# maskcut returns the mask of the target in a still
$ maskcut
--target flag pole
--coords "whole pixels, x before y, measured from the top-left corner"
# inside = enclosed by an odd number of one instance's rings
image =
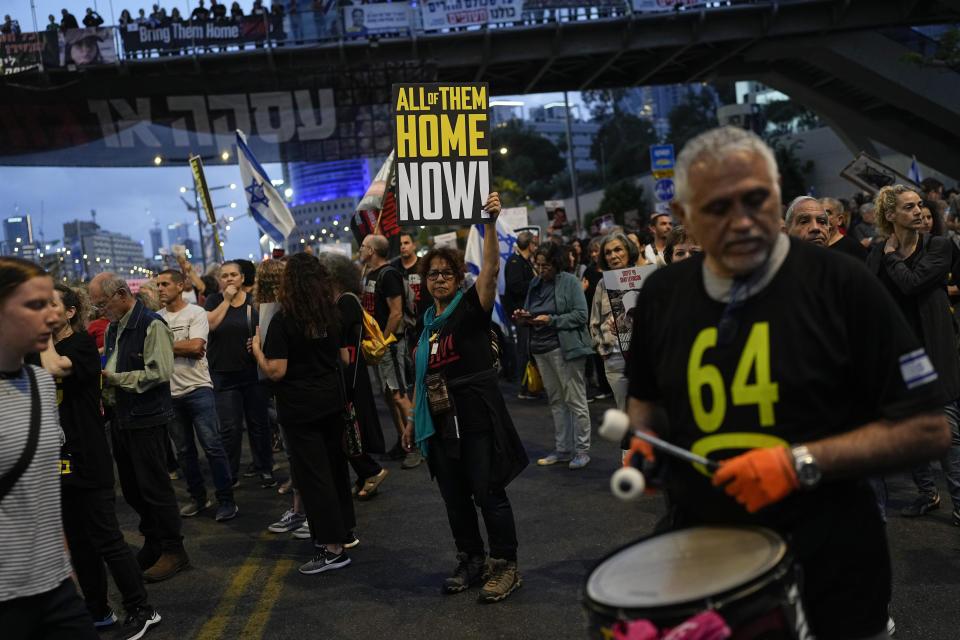
[[[380,224],[383,213],[382,207],[379,211],[377,221],[372,233],[376,235],[377,234],[378,234]]]

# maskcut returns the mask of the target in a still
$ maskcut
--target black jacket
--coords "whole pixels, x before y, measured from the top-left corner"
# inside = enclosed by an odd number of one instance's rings
[[[884,245],[876,245],[868,256],[867,265],[873,273],[879,275],[882,268],[897,287],[899,295],[913,297],[916,302],[923,335],[919,336],[936,371],[946,397],[952,401],[960,397],[960,361],[954,324],[946,289],[946,284],[953,260],[952,242],[947,238],[921,234],[915,251],[916,260],[911,270],[897,252],[884,253]]]
[[[529,260],[517,253],[513,253],[506,261],[504,271],[505,291],[502,301],[506,317],[510,318],[515,310],[521,308],[526,297],[529,285],[534,276],[533,267]]]

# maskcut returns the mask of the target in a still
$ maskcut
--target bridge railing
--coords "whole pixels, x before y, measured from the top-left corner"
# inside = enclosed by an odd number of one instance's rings
[[[205,20],[173,19],[132,22],[111,27],[87,28],[16,34],[0,34],[0,71],[3,75],[39,69],[61,68],[74,69],[107,64],[120,64],[127,60],[190,55],[210,55],[248,50],[311,46],[335,42],[372,41],[395,38],[416,38],[438,34],[617,18],[654,12],[707,8],[741,3],[750,0],[725,0],[705,2],[694,0],[409,0],[342,6],[335,0],[325,0],[326,9],[298,11],[279,16],[267,14]]]

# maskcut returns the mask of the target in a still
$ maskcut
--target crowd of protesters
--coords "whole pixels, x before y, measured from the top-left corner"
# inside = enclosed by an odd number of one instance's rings
[[[415,235],[401,233],[394,261],[386,237],[368,234],[359,245],[359,261],[337,254],[302,253],[257,264],[232,259],[201,275],[183,257],[134,293],[122,276],[102,272],[84,287],[55,286],[43,269],[17,258],[0,257],[0,384],[19,389],[24,400],[2,408],[23,436],[0,454],[1,490],[10,491],[19,517],[29,519],[33,563],[26,574],[8,574],[21,543],[12,524],[0,553],[0,622],[16,630],[38,629],[49,620],[83,639],[119,621],[107,598],[106,566],[121,595],[128,638],[139,638],[161,621],[143,584],[171,579],[191,563],[180,520],[210,512],[215,522],[228,523],[241,511],[234,494],[244,479],[291,496],[290,507],[265,529],[313,541],[312,554],[299,571],[310,575],[350,565],[349,551],[360,544],[355,501],[376,497],[392,462],[409,471],[425,462],[445,505],[456,554],[456,567],[441,588],[452,595],[480,584],[480,601],[500,602],[521,586],[515,513],[505,489],[529,463],[504,399],[500,378],[521,382],[519,399],[533,401],[544,397],[553,421],[554,449],[536,460],[542,468],[563,462],[573,472],[589,465],[593,427],[587,404],[612,394],[615,406],[627,410],[636,400],[637,358],[622,339],[645,340],[630,309],[614,302],[602,273],[632,267],[678,275],[685,260],[704,260],[696,225],[680,226],[668,212],[651,213],[640,225],[600,227],[592,238],[568,223],[560,209],[542,238],[528,230],[517,235],[515,253],[505,261],[501,302],[508,320],[505,333],[490,322],[501,269],[495,221],[484,232],[482,268],[468,277],[460,250],[434,246],[420,258]],[[840,266],[861,262],[874,274],[902,315],[931,360],[939,380],[953,444],[939,460],[950,486],[954,523],[960,525],[960,370],[952,303],[960,294],[952,275],[960,272],[960,227],[941,184],[928,179],[918,191],[899,185],[846,200],[800,196],[779,209],[774,254],[807,243],[844,254]],[[902,515],[920,516],[941,504],[932,466],[922,462],[911,470],[919,494]],[[123,541],[114,509],[114,463],[123,499],[136,511],[143,542],[135,554]],[[16,470],[20,449],[52,469],[60,457],[60,479],[37,468]],[[374,403],[378,395],[386,405],[396,443],[384,436]],[[879,512],[886,516],[886,495],[882,474],[869,477]],[[44,595],[31,617],[13,610],[19,599]],[[287,458],[291,477],[281,486],[274,453]],[[61,497],[62,520],[31,500],[52,502]],[[213,500],[199,463],[198,442],[209,464]],[[501,204],[494,192],[484,206],[495,220]],[[71,564],[84,598],[80,604],[70,580]],[[243,434],[249,442],[250,462],[242,465]],[[213,16],[226,17],[224,6],[211,1]],[[24,475],[5,487],[10,469]]]

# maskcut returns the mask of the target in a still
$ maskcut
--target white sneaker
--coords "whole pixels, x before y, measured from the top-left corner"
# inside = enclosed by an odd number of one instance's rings
[[[895,623],[892,617],[888,615],[888,618],[886,626],[888,636],[894,636],[896,629]]]
[[[311,539],[311,533],[308,521],[304,520],[302,524],[296,529],[292,531],[293,537],[299,539]]]
[[[306,515],[297,513],[293,509],[289,509],[284,513],[279,521],[269,525],[268,530],[273,533],[283,533],[296,530],[306,521]]]

